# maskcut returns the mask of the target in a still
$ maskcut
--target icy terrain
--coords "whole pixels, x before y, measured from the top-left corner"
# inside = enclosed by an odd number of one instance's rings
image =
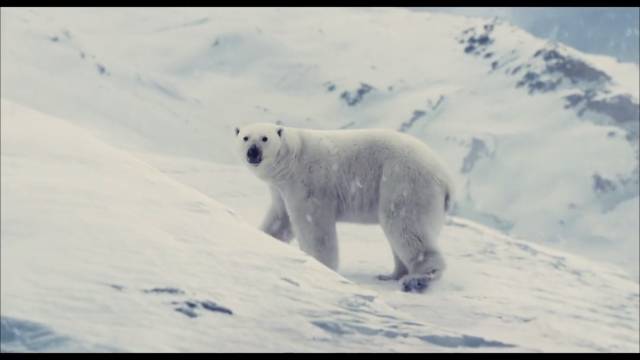
[[[547,44],[507,24],[485,24],[478,20],[389,9],[129,9],[1,9],[2,82],[1,147],[1,350],[11,351],[639,351],[637,124],[631,117],[638,101],[637,67]],[[283,244],[255,230],[269,201],[266,187],[239,164],[232,153],[233,127],[258,120],[319,128],[384,127],[406,131],[430,143],[456,170],[461,195],[456,214],[516,234],[512,237],[458,216],[452,216],[440,239],[449,267],[442,280],[422,295],[402,293],[395,283],[374,281],[375,275],[390,272],[393,261],[381,230],[374,226],[339,225],[341,267],[338,275],[292,246]],[[587,81],[559,69],[588,63],[596,76]],[[538,244],[545,242],[615,264],[609,264]]]

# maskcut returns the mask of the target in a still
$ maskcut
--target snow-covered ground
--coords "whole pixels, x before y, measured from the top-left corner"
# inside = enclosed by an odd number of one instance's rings
[[[469,221],[452,217],[440,240],[451,265],[445,278],[424,294],[403,293],[397,284],[374,280],[375,275],[391,271],[392,260],[384,236],[375,226],[340,226],[342,268],[337,275],[292,245],[283,244],[254,229],[266,199],[265,187],[242,167],[146,154],[134,154],[118,150],[71,123],[2,100],[2,233],[1,252],[2,351],[509,351],[638,351],[638,285],[621,270],[506,236]],[[145,161],[153,157],[159,168],[154,168]]]
[[[398,351],[445,350],[459,346],[480,347],[507,346],[500,342],[470,337],[424,323],[385,304],[376,293],[346,280],[295,248],[282,244],[252,228],[230,209],[197,190],[177,182],[133,156],[95,139],[86,131],[71,124],[3,101],[2,106],[2,322],[2,348],[7,351],[33,350],[148,351],[270,351],[394,350]]]
[[[630,351],[639,352],[638,231],[638,130],[633,118],[638,100],[638,67],[548,44],[506,24],[486,24],[484,20],[392,9],[58,9],[1,8],[2,163],[1,294],[1,351]],[[390,271],[393,263],[382,231],[376,226],[339,225],[341,268],[337,275],[292,246],[282,244],[256,230],[268,203],[267,187],[240,166],[232,152],[233,126],[256,121],[280,121],[288,125],[320,128],[381,127],[400,129],[427,141],[452,165],[461,196],[440,241],[450,266],[442,280],[422,295],[402,293],[397,284],[374,281],[375,275]],[[579,76],[565,69],[581,66]]]

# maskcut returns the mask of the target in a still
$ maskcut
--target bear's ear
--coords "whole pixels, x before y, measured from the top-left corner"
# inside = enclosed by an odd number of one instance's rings
[[[237,126],[235,129],[235,135],[237,136],[239,134],[240,130]]]
[[[280,137],[282,136],[283,128],[278,128],[277,131],[278,136]]]

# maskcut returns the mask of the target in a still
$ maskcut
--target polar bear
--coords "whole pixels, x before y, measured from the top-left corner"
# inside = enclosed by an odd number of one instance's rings
[[[239,156],[253,173],[269,185],[272,199],[271,205],[261,226],[261,231],[288,243],[295,235],[301,249],[335,271],[338,267],[338,251],[336,222],[350,222],[380,225],[391,246],[395,267],[391,274],[377,276],[381,280],[400,280],[404,291],[423,291],[431,281],[439,278],[446,265],[436,243],[452,200],[453,190],[451,178],[443,163],[427,145],[408,135],[390,130],[376,129],[348,130],[314,130],[293,128],[264,123],[257,123],[235,129]]]

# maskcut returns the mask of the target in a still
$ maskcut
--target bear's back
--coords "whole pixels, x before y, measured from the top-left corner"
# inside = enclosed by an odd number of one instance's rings
[[[442,159],[425,143],[415,137],[397,131],[385,129],[314,130],[300,129],[305,147],[314,148],[311,152],[321,162],[325,162],[327,168],[342,169],[338,172],[347,177],[362,177],[368,174],[374,178],[381,174],[384,167],[398,165],[410,168],[419,172],[424,176],[434,177],[451,192],[453,185],[452,178]]]

